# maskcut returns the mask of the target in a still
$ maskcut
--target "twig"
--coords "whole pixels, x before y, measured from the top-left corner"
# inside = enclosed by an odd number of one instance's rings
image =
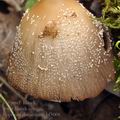
[[[2,100],[6,105],[9,109],[11,113],[13,116],[14,120],[17,120],[17,118],[11,107],[8,103],[7,101],[1,93],[0,94],[0,99],[2,99]]]
[[[27,102],[25,98],[17,92],[14,88],[10,86],[6,80],[2,77],[0,75],[0,81],[4,84],[13,92],[24,102]]]

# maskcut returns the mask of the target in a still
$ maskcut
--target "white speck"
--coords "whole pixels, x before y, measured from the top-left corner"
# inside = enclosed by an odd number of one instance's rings
[[[36,20],[32,19],[30,24],[33,24],[35,21]]]
[[[38,68],[42,71],[47,71],[48,69],[49,68],[44,68],[39,65],[38,64]]]
[[[34,55],[35,53],[33,50],[32,54]]]
[[[32,35],[36,34],[34,33],[33,31]]]
[[[91,61],[94,62],[93,58]]]
[[[27,13],[28,15],[29,10],[28,8],[23,15],[24,17]]]
[[[51,68],[52,67],[55,65],[51,64]]]
[[[45,58],[45,56],[42,56],[42,58]]]

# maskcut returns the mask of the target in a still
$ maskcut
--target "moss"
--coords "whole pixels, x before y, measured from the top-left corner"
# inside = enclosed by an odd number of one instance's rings
[[[118,53],[120,53],[120,47],[119,49],[120,43],[120,0],[105,0],[104,3],[101,3],[105,5],[104,6],[102,11],[102,15],[101,19],[102,23],[109,27],[110,30],[112,34],[113,40],[113,49],[115,57],[114,63],[116,71],[116,83],[114,91],[115,90],[120,91],[120,56],[119,58]],[[103,0],[99,1],[101,2]]]
[[[31,9],[32,7],[38,0],[27,0],[27,1],[25,5],[25,11],[27,9]]]
[[[105,6],[102,11],[103,17],[102,15],[101,21],[110,28],[113,29],[120,29],[120,1],[118,0],[105,0]]]

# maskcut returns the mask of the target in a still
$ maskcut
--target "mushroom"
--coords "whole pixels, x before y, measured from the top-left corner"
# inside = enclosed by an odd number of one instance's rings
[[[52,101],[64,101],[79,100],[83,100],[87,98],[91,98],[96,96],[105,88],[108,81],[113,80],[114,76],[113,57],[111,49],[111,40],[104,40],[104,31],[101,23],[95,20],[94,16],[88,11],[80,4],[74,0],[40,0],[33,8],[25,13],[17,30],[16,38],[12,52],[9,59],[8,76],[8,80],[12,85],[18,89],[35,97]]]

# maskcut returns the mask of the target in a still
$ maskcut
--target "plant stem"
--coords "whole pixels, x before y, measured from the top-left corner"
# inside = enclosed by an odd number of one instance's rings
[[[6,105],[9,109],[11,113],[13,116],[14,120],[17,120],[17,116],[16,118],[15,114],[10,106],[7,101],[1,93],[0,94],[0,99],[2,99],[2,100]]]
[[[4,78],[0,76],[0,81],[4,84],[14,93],[24,102],[26,102],[25,98],[17,92],[14,88],[10,86]]]

